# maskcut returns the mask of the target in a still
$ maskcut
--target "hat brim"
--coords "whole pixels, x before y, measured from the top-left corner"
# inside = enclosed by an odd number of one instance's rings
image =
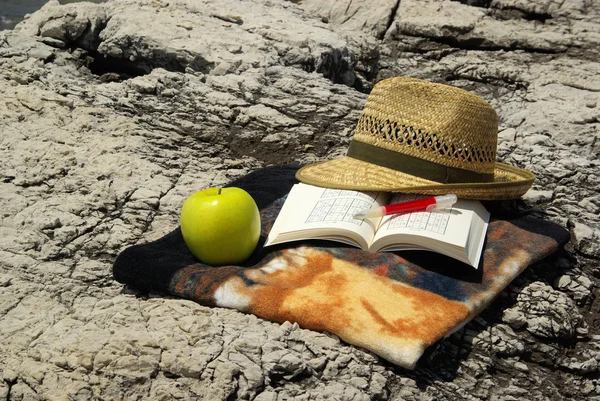
[[[346,156],[341,158],[305,166],[296,172],[296,178],[303,183],[322,187],[363,191],[376,191],[414,193],[433,195],[453,193],[460,198],[486,200],[516,199],[523,195],[533,184],[535,177],[530,171],[505,164],[496,162],[494,172],[494,182],[476,183],[445,184],[428,180],[422,178]]]

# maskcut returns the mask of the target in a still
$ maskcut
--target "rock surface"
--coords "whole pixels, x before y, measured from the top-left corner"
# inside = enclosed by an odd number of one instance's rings
[[[600,274],[600,62],[600,9],[599,2],[538,0],[386,1],[311,1],[116,0],[105,3],[48,4],[12,30],[0,34],[0,400],[249,399],[260,401],[293,399],[390,400],[600,400],[600,304],[597,299]],[[177,226],[179,210],[186,196],[197,189],[221,184],[265,165],[328,159],[343,154],[372,83],[393,75],[407,75],[455,85],[478,93],[496,108],[500,117],[499,159],[532,170],[539,178],[523,200],[503,203],[505,213],[528,214],[555,221],[572,232],[566,249],[526,270],[485,312],[445,341],[414,371],[407,372],[325,333],[312,332],[290,324],[280,325],[227,309],[211,308],[157,294],[143,297],[113,281],[110,269],[116,255],[127,246],[158,238]]]

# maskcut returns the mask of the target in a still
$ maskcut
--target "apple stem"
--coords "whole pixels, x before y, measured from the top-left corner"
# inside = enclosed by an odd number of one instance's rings
[[[218,193],[218,195],[220,195],[222,190],[222,188],[219,188]]]

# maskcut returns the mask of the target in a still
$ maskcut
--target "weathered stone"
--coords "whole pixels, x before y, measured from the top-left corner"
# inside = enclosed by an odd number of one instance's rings
[[[574,337],[577,332],[577,328],[584,324],[583,317],[576,310],[575,303],[568,297],[562,293],[555,290],[548,286],[541,283],[535,282],[524,288],[517,298],[517,304],[504,312],[507,320],[518,328],[524,324],[526,329],[533,334],[545,338],[568,340]]]
[[[371,33],[380,38],[386,33],[398,7],[400,2],[397,0],[382,0],[376,1],[360,0],[356,1],[352,0],[337,0],[328,2],[324,2],[315,0],[302,1],[302,7],[311,14],[321,17],[323,21],[339,25],[345,29],[358,31],[363,30]]]
[[[0,336],[0,399],[241,399],[270,400],[331,398],[349,400],[593,399],[600,356],[597,298],[599,242],[600,77],[598,23],[600,10],[595,2],[519,1],[309,1],[261,0],[257,1],[117,0],[105,3],[47,4],[12,31],[0,32]],[[180,207],[189,193],[210,186],[221,185],[267,164],[312,162],[344,155],[370,87],[376,81],[396,74],[449,83],[473,91],[493,105],[500,118],[498,160],[533,170],[537,177],[533,188],[511,212],[534,213],[571,229],[572,239],[563,254],[531,268],[480,316],[446,340],[413,372],[401,371],[378,358],[331,335],[309,331],[288,323],[280,325],[227,309],[211,308],[155,294],[142,298],[112,280],[111,263],[126,246],[159,238],[177,227]],[[548,386],[548,369],[554,369],[555,386]]]
[[[595,229],[583,223],[575,222],[573,226],[572,231],[575,243],[579,250],[583,253],[591,256],[596,257],[600,256],[600,229]]]

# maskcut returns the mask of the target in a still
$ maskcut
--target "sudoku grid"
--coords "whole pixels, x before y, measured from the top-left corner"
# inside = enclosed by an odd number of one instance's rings
[[[377,192],[364,192],[330,189],[326,189],[306,220],[307,223],[328,222],[348,222],[359,225],[363,223],[362,219],[358,220],[353,218],[354,214],[361,212],[371,207],[373,203],[373,199],[377,196]],[[340,199],[339,196],[345,196]]]
[[[393,216],[389,219],[387,229],[400,228],[404,228],[419,229],[444,235],[445,231],[447,227],[450,215],[448,213],[440,212],[415,212],[411,213],[398,215]],[[394,203],[399,202],[404,202],[414,200],[419,198],[419,196],[406,194],[398,194],[393,200]]]

